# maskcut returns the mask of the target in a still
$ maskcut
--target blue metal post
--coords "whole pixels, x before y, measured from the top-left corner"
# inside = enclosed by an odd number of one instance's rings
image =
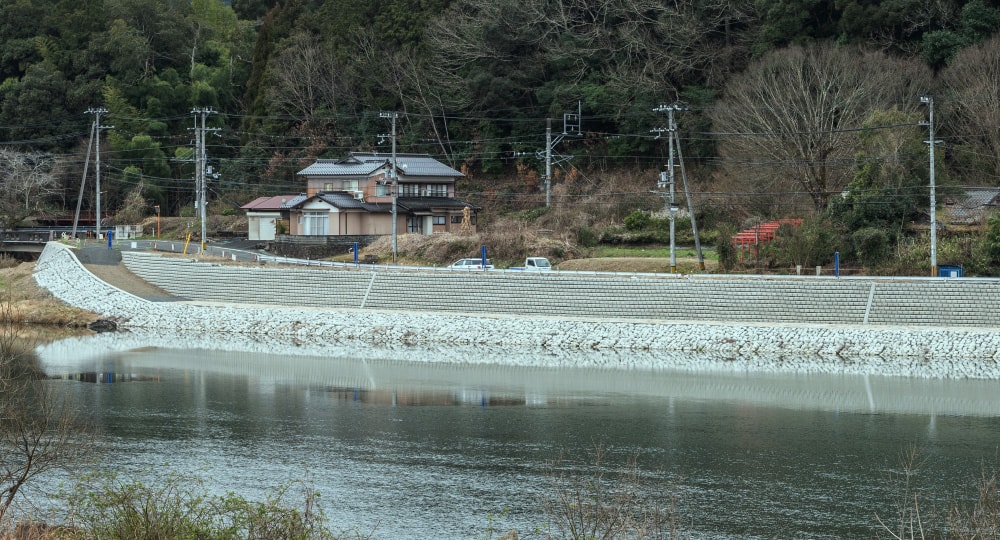
[[[486,267],[487,261],[487,249],[485,245],[481,245],[481,263],[484,268]]]
[[[114,232],[109,230],[108,232],[107,230],[107,245],[108,249],[112,249],[113,245],[113,240]]]
[[[839,263],[839,252],[835,252],[834,257],[834,275],[838,278],[840,274]]]
[[[358,264],[359,260],[359,244],[358,242],[354,242],[353,247],[353,259],[355,264]]]

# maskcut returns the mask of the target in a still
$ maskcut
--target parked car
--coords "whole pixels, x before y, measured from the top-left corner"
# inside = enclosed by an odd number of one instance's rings
[[[453,270],[492,270],[494,267],[489,259],[486,259],[486,263],[484,267],[482,258],[465,258],[454,262],[450,266],[446,267]]]
[[[521,267],[512,267],[508,270],[517,271],[542,272],[553,271],[550,261],[544,257],[529,257],[525,259],[525,265]]]

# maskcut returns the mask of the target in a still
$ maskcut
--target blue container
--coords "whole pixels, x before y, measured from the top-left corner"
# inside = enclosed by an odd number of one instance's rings
[[[938,277],[963,277],[963,270],[961,266],[955,265],[938,265]]]

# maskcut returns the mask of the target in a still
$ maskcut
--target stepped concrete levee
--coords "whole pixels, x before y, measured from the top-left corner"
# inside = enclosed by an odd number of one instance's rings
[[[187,301],[153,301],[124,291],[90,272],[67,245],[49,242],[35,266],[34,280],[62,301],[116,321],[122,329],[175,332],[185,336],[205,335],[213,343],[234,339],[268,347],[271,342],[327,353],[346,350],[351,355],[381,354],[396,358],[408,357],[413,347],[465,350],[459,363],[514,363],[526,357],[529,364],[576,365],[583,363],[610,369],[657,369],[874,374],[931,377],[1000,379],[1000,334],[985,315],[969,310],[966,325],[895,325],[872,321],[874,311],[904,304],[898,299],[878,307],[875,291],[881,283],[830,280],[815,292],[790,279],[686,279],[639,276],[626,279],[556,273],[546,276],[487,274],[466,275],[419,272],[361,271],[234,267],[179,260],[163,262],[158,255],[127,255],[138,272],[159,272],[149,277],[162,286],[195,299]],[[692,306],[684,318],[658,303]],[[961,289],[943,288],[944,294],[924,302],[946,302]],[[986,288],[970,292],[984,296],[993,293],[993,284],[978,282]],[[844,321],[848,316],[862,324],[817,323],[824,320]],[[815,315],[817,321],[773,322],[802,318]],[[284,283],[291,275],[297,279],[291,289]],[[987,310],[985,302],[968,309]]]
[[[1000,327],[1000,280],[940,278],[856,278],[801,276],[702,276],[594,274],[560,272],[544,273],[504,272],[439,272],[389,269],[323,268],[300,268],[219,264],[146,252],[123,252],[123,262],[133,273],[174,295],[200,301],[390,311],[523,315],[557,317],[757,323],[826,324],[860,326],[963,327],[985,328]]]

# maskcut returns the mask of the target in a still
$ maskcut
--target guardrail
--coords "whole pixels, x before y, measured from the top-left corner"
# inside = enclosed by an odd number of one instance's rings
[[[537,278],[567,276],[615,277],[619,278],[712,280],[740,278],[752,280],[828,280],[880,282],[935,281],[958,282],[962,281],[985,282],[1000,282],[1000,278],[905,276],[856,276],[772,274],[681,274],[642,272],[624,272],[569,270],[554,270],[550,272],[525,272],[521,270],[501,269],[479,270],[458,270],[445,267],[398,265],[388,263],[342,262],[277,256],[241,249],[209,244],[206,248],[205,254],[229,259],[235,262],[253,262],[311,267],[370,270],[394,272],[437,272],[465,274],[488,273],[527,275]],[[200,243],[189,242],[185,252],[185,242],[169,240],[123,240],[114,242],[116,248],[122,250],[160,251],[186,254],[194,256],[201,255]]]

